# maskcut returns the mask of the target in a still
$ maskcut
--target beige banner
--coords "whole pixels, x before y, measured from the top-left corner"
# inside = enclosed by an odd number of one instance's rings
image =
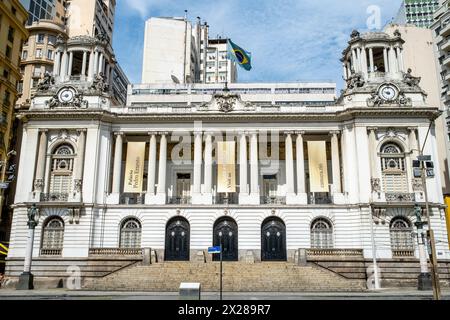
[[[329,192],[328,177],[328,173],[326,151],[326,141],[308,141],[308,150],[310,185],[310,192]]]
[[[124,185],[124,193],[143,193],[143,182],[144,164],[145,150],[146,142],[128,142],[127,147],[127,154],[125,174]]]
[[[229,142],[217,142],[217,158],[218,178],[218,182],[217,193],[232,193],[236,192],[236,187],[235,164],[235,141]]]

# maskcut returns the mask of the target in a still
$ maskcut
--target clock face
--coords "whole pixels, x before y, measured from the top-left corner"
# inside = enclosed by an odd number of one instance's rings
[[[65,88],[61,89],[58,95],[59,100],[64,103],[69,103],[74,100],[75,93],[74,89],[70,88]]]
[[[394,100],[397,96],[398,95],[398,91],[396,87],[392,85],[387,84],[380,87],[379,91],[379,95],[383,100],[390,101]]]

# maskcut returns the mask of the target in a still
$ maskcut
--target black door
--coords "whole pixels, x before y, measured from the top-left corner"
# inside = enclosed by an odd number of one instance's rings
[[[223,218],[216,221],[214,225],[213,238],[213,246],[222,246],[222,257],[223,261],[238,261],[238,228],[236,223],[233,219],[229,218]],[[220,261],[220,254],[213,254],[213,261]]]
[[[261,257],[262,261],[286,261],[286,229],[284,223],[280,219],[276,218],[268,218],[263,222],[261,232],[262,230],[261,239],[261,249],[262,247]]]
[[[166,229],[165,252],[165,261],[189,261],[190,237],[190,229],[188,221],[181,217],[177,217],[170,220],[167,225]]]

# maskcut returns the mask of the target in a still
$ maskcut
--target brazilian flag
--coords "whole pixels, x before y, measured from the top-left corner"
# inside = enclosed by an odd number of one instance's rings
[[[243,68],[248,71],[250,71],[252,67],[251,64],[251,53],[246,51],[237,45],[233,43],[229,38],[227,42],[228,44],[228,54],[229,58]]]

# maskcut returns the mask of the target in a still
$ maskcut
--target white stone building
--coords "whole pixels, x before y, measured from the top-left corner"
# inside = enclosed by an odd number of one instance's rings
[[[342,59],[347,86],[341,97],[335,100],[335,84],[319,83],[272,84],[232,84],[229,91],[223,91],[221,85],[134,85],[129,87],[127,105],[113,106],[108,96],[95,90],[87,90],[89,78],[58,83],[34,98],[31,108],[20,115],[24,125],[22,144],[23,155],[20,160],[7,272],[14,277],[25,254],[27,233],[27,211],[34,202],[41,209],[34,244],[34,266],[71,261],[91,261],[93,254],[117,252],[125,256],[129,251],[151,248],[159,261],[192,260],[209,246],[222,242],[226,251],[225,260],[242,260],[250,256],[257,261],[295,261],[299,248],[361,250],[365,259],[372,258],[371,224],[373,224],[376,253],[378,259],[418,258],[417,242],[412,234],[415,230],[414,205],[425,206],[423,186],[413,175],[412,163],[422,145],[425,153],[435,159],[439,157],[434,126],[426,139],[429,126],[440,114],[438,106],[428,106],[417,79],[404,72],[401,34],[370,33],[362,35],[354,31]],[[449,259],[440,174],[427,179],[432,224],[437,240],[438,259]],[[235,192],[221,193],[217,165],[220,141],[235,142],[235,154],[229,148],[227,153],[235,163],[228,172],[236,181]],[[130,182],[141,191],[134,193],[123,192]],[[138,168],[131,175],[127,166]],[[440,172],[439,163],[435,161],[435,172]]]

